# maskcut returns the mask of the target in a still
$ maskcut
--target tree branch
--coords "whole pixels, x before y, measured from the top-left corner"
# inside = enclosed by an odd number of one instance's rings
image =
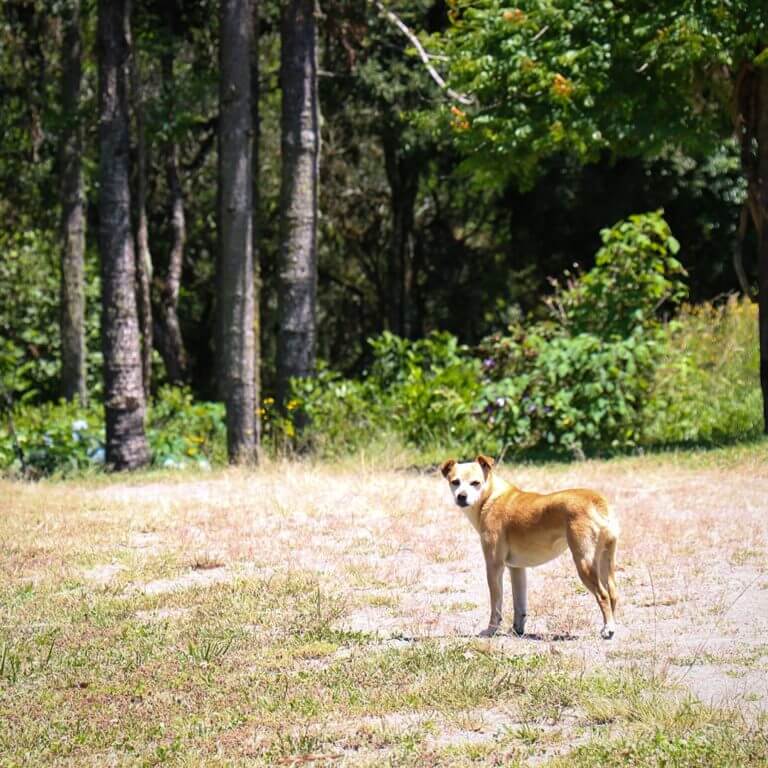
[[[389,10],[378,0],[373,0],[374,4],[381,14],[383,15],[405,35],[414,47],[428,72],[437,85],[444,90],[453,99],[464,105],[471,105],[475,103],[474,98],[459,93],[450,88],[442,77],[432,65],[430,61],[431,56],[427,53],[414,32],[393,12]]]

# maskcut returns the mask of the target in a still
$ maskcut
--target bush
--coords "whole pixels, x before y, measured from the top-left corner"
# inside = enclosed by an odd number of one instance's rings
[[[671,309],[686,297],[687,289],[682,281],[685,271],[675,256],[679,250],[679,245],[662,216],[662,211],[638,215],[634,215],[610,228],[601,231],[602,246],[596,255],[595,267],[587,273],[570,282],[566,290],[558,290],[548,303],[560,324],[572,335],[591,333],[607,340],[630,338],[639,329],[655,332],[662,330],[658,311],[663,305]]]
[[[762,402],[759,381],[759,348],[756,304],[732,296],[721,306],[709,304],[685,307],[669,330],[669,345],[657,372],[647,413],[648,417],[647,440],[650,444],[693,443],[712,444],[758,436],[762,431]]]
[[[224,463],[226,459],[226,420],[225,408],[222,403],[208,402],[195,402],[190,391],[185,388],[166,386],[161,388],[148,411],[147,426],[147,435],[155,466],[178,468],[194,463],[207,469],[213,463]]]
[[[77,404],[62,401],[39,405],[19,404],[10,414],[6,413],[0,426],[0,471],[18,473],[23,470],[32,475],[69,474],[73,472],[103,467],[105,457],[105,435],[103,405],[95,404],[85,408]],[[206,467],[226,460],[225,414],[223,405],[218,403],[194,402],[189,390],[166,387],[161,389],[148,411],[147,434],[154,466],[180,468],[191,465]]]
[[[322,367],[316,378],[294,380],[291,405],[308,418],[309,426],[300,436],[300,443],[325,455],[337,455],[356,450],[383,436],[393,434],[412,444],[420,446],[430,444],[463,445],[475,438],[476,426],[472,418],[471,408],[480,386],[480,365],[449,333],[434,333],[424,339],[411,341],[386,332],[377,338],[369,339],[374,359],[369,373],[360,380],[349,380]],[[293,426],[289,423],[286,429],[293,435]]]
[[[63,402],[34,405],[20,405],[10,414],[5,414],[4,422],[0,427],[0,470],[18,473],[24,470],[34,475],[65,474],[104,464],[104,436],[103,410],[99,407],[84,408],[78,404]]]
[[[555,294],[547,300],[553,319],[527,325],[517,321],[506,335],[494,335],[479,346],[488,380],[483,389],[478,411],[482,412],[490,435],[496,438],[495,450],[553,448],[581,455],[586,450],[626,449],[643,441],[644,411],[656,367],[666,345],[666,331],[657,314],[662,303],[672,307],[684,297],[683,268],[673,255],[680,248],[659,212],[633,216],[602,232],[603,245],[596,257],[595,267],[583,276],[570,276],[566,288],[555,282]]]
[[[370,371],[360,382],[350,382],[326,371],[318,380],[297,382],[294,394],[310,420],[309,439],[321,447],[329,437],[335,449],[350,445],[349,432],[356,434],[355,445],[381,429],[391,429],[412,445],[423,447],[441,445],[459,451],[545,448],[582,454],[585,450],[626,448],[637,445],[642,439],[643,411],[665,340],[665,330],[656,312],[662,303],[672,307],[686,293],[680,278],[684,271],[673,255],[679,248],[659,212],[633,217],[602,233],[603,243],[593,269],[585,275],[573,277],[547,301],[553,318],[542,322],[515,322],[506,333],[489,337],[472,353],[449,334],[435,333],[420,341],[403,340],[387,332],[369,341],[375,359]]]
[[[628,338],[607,342],[592,334],[550,336],[535,327],[523,339],[513,340],[501,338],[485,346],[489,367],[501,368],[491,364],[495,349],[502,347],[505,355],[515,359],[515,365],[508,365],[483,387],[480,407],[496,452],[542,448],[566,450],[579,455],[589,449],[617,449],[636,446],[642,438],[643,408],[645,396],[650,387],[656,343],[638,329]]]

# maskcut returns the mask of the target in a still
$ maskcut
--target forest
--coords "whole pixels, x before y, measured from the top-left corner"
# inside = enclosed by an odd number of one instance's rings
[[[768,4],[751,0],[0,0],[0,768],[56,767],[365,768],[765,768],[768,764]]]
[[[206,0],[4,0],[0,20],[0,471],[33,476],[91,469],[195,466],[256,461],[260,455],[341,455],[405,444],[427,458],[445,449],[515,455],[603,455],[676,445],[714,445],[755,438],[768,429],[768,61],[765,9],[759,2],[604,2],[597,5],[531,0],[510,6],[496,0],[385,2]]]

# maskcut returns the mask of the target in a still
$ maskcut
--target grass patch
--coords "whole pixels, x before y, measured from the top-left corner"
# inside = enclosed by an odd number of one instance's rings
[[[688,592],[700,577],[690,575],[683,590],[673,570],[692,574],[698,558],[681,557],[679,552],[707,553],[708,570],[732,574],[731,555],[744,575],[758,566],[759,523],[747,522],[760,492],[755,467],[764,465],[768,451],[756,448],[749,454],[717,454],[735,465],[726,472],[690,451],[664,462],[657,455],[569,465],[515,466],[525,487],[554,487],[565,482],[609,487],[622,515],[621,586],[626,610],[639,612],[638,625],[647,645],[617,645],[606,664],[585,664],[582,657],[603,652],[588,597],[558,583],[557,570],[532,577],[532,621],[541,623],[542,593],[552,607],[548,636],[558,622],[573,621],[573,641],[467,638],[436,622],[474,622],[468,612],[486,604],[481,566],[472,532],[440,506],[441,480],[412,473],[366,470],[311,464],[263,466],[255,472],[217,471],[179,483],[153,471],[121,482],[116,478],[31,485],[0,483],[8,503],[0,528],[0,765],[153,765],[270,766],[279,764],[441,766],[554,764],[561,765],[758,765],[765,756],[754,720],[695,704],[646,662],[657,654],[649,626],[650,610],[672,601],[690,619]],[[698,536],[676,543],[668,519],[679,503],[685,514],[700,507],[710,515],[714,487],[728,501],[727,514],[708,517]],[[764,663],[764,642],[736,640],[725,661],[758,668]],[[373,539],[391,546],[382,569],[365,552]],[[658,652],[660,662],[683,658],[683,647]],[[385,632],[376,623],[385,611],[392,612]],[[743,599],[760,600],[761,583]],[[644,496],[651,477],[658,491]],[[587,623],[572,619],[589,610]],[[652,568],[655,590],[646,585]]]

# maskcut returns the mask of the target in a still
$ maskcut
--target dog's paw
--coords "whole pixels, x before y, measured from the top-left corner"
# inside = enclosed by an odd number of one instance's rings
[[[480,632],[478,637],[493,637],[499,630],[499,626],[490,626]]]
[[[603,639],[612,639],[615,634],[615,626],[612,622],[604,626],[601,630],[600,634]]]

